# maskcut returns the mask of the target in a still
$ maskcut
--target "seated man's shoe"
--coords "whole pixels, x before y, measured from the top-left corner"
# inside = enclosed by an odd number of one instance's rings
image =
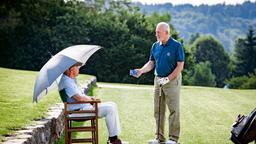
[[[107,144],[122,144],[121,140],[119,139],[114,140],[116,141],[110,142],[108,139]]]
[[[116,139],[115,141],[110,144],[122,144],[121,140],[120,139]]]
[[[166,144],[179,144],[175,141],[173,140],[170,140],[166,141]]]

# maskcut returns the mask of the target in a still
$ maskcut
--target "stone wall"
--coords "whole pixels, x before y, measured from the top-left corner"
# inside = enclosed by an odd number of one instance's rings
[[[40,120],[34,121],[33,120],[32,124],[15,132],[14,134],[9,137],[6,137],[6,141],[2,144],[52,144],[60,137],[63,132],[64,128],[64,119],[63,104],[59,103],[55,105],[51,107],[50,107],[45,118]],[[89,80],[82,86],[86,89],[84,90],[87,91],[94,85],[96,85],[96,78],[94,77]]]

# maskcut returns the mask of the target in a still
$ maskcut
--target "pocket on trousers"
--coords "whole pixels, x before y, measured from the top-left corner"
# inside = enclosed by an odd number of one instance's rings
[[[178,77],[177,77],[169,82],[168,85],[173,86],[179,86],[180,82],[181,82],[180,77],[179,75]]]
[[[176,78],[172,80],[166,85],[174,86],[178,86],[179,83],[178,82],[177,78]]]

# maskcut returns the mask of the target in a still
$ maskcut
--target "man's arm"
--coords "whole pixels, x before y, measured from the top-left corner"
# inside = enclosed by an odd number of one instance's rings
[[[152,70],[153,69],[155,64],[154,65],[154,61],[150,60],[141,68],[139,69],[135,69],[137,70],[137,74],[138,75],[134,76],[138,78],[139,77],[144,73],[146,73]]]
[[[77,94],[76,94],[73,96],[71,97],[73,98],[77,101],[89,101],[94,100],[92,98],[88,97],[83,97]]]
[[[182,71],[184,66],[184,62],[177,62],[177,66],[172,73],[168,76],[169,80],[172,80],[178,76],[181,72]]]

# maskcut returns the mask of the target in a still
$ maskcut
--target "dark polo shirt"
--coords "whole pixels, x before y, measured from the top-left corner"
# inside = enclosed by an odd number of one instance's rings
[[[177,41],[174,39],[170,37],[166,44],[160,44],[160,42],[159,41],[155,42],[152,46],[149,60],[154,61],[155,61],[155,75],[159,77],[165,77],[172,73],[177,66],[177,62],[182,62],[185,60],[185,56],[184,51],[181,44]]]

